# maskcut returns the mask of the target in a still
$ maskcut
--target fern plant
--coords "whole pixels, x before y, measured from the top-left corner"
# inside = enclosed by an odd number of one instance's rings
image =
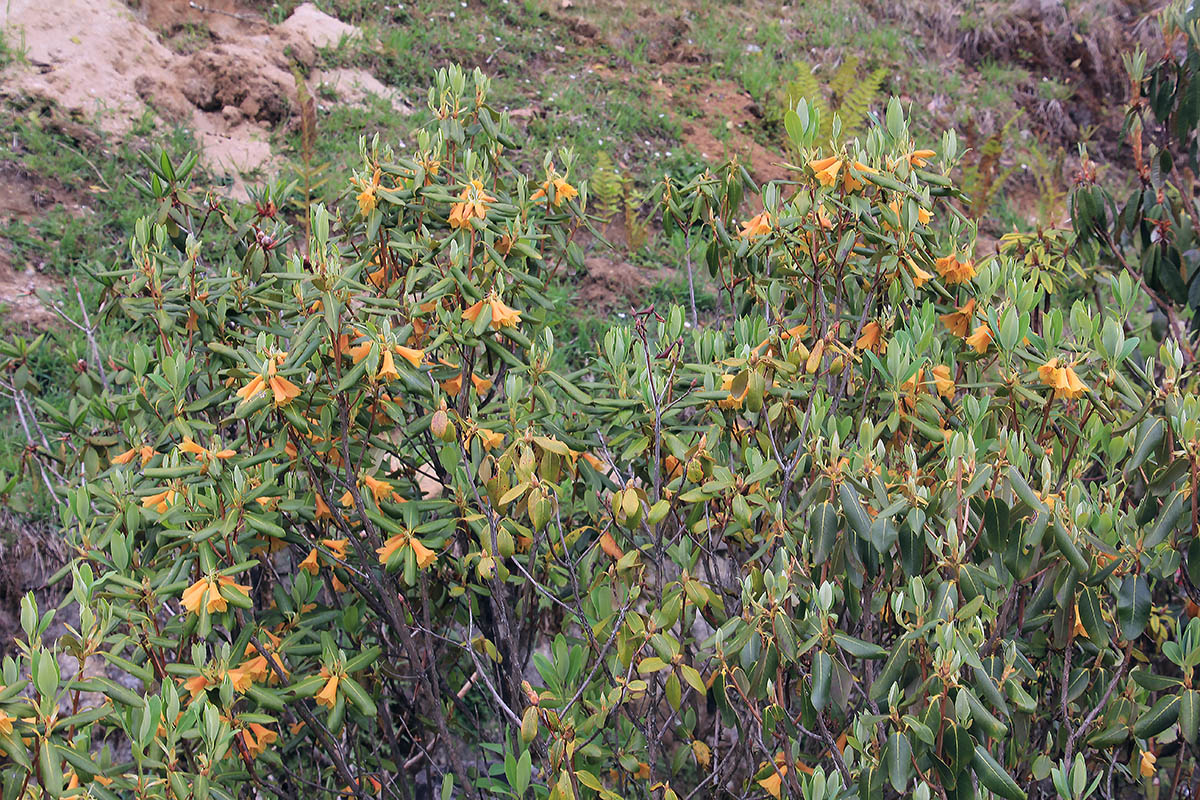
[[[629,173],[618,168],[606,152],[602,151],[596,155],[596,164],[589,182],[589,193],[594,205],[595,213],[606,235],[611,224],[619,215],[623,224],[625,242],[630,250],[639,250],[648,241],[650,224],[649,215],[642,212],[647,197],[638,192]]]
[[[325,173],[328,163],[314,163],[317,131],[317,119],[315,99],[309,91],[305,80],[299,69],[293,66],[292,71],[296,89],[299,114],[301,141],[298,164],[293,167],[297,175],[298,184],[303,193],[303,205],[300,217],[303,221],[306,239],[309,234],[310,211],[314,195],[319,188],[328,181],[328,177]]]
[[[589,182],[589,193],[592,199],[597,217],[606,224],[612,220],[621,209],[622,205],[623,182],[621,172],[617,170],[610,156],[601,150],[595,157],[596,164]]]
[[[980,219],[987,211],[1005,183],[1016,169],[1016,163],[1005,167],[1001,162],[1001,158],[1011,138],[1011,130],[1021,115],[1019,109],[1003,126],[980,142],[977,130],[972,122],[967,129],[968,156],[963,161],[961,187],[967,201],[967,211],[972,218]]]
[[[868,112],[882,85],[887,73],[886,69],[878,68],[860,78],[860,58],[852,55],[842,62],[824,87],[813,67],[803,61],[794,62],[795,74],[785,87],[783,100],[786,108],[793,108],[799,100],[805,100],[819,112],[820,125],[817,142],[822,143],[839,141],[860,131],[868,118]]]

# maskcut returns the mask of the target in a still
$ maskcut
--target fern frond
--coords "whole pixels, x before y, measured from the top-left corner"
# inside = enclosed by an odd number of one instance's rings
[[[621,174],[616,170],[610,157],[606,152],[601,151],[596,156],[596,164],[589,182],[590,194],[594,200],[597,215],[605,224],[613,219],[621,208],[621,200],[624,190]]]
[[[847,135],[859,129],[866,119],[872,102],[875,98],[882,83],[887,73],[883,68],[879,68],[851,87],[844,95],[839,110],[843,126],[843,134]]]
[[[835,72],[829,82],[829,87],[834,96],[835,102],[841,103],[843,98],[850,93],[857,84],[857,80],[860,61],[860,57],[852,55],[845,59]]]

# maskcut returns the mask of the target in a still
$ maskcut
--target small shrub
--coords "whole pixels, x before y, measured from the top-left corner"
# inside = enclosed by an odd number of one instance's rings
[[[65,445],[61,521],[76,558],[69,571],[79,618],[56,642],[32,598],[23,603],[20,653],[4,660],[0,723],[3,795],[134,797],[462,796],[568,798],[745,796],[785,798],[1026,796],[1025,786],[1081,798],[1102,778],[1118,788],[1162,779],[1189,760],[1200,717],[1191,671],[1200,660],[1200,630],[1176,575],[1195,579],[1200,402],[1171,342],[1141,365],[1123,325],[1139,297],[1128,275],[1114,280],[1103,302],[1034,314],[1046,295],[1020,260],[974,258],[973,227],[946,202],[957,140],[945,136],[938,154],[915,146],[897,100],[853,147],[815,148],[820,122],[803,104],[784,121],[801,160],[794,185],[757,187],[742,168],[725,164],[662,191],[666,235],[684,229],[735,315],[720,326],[687,327],[682,307],[648,308],[594,342],[592,364],[574,375],[554,371],[547,282],[579,253],[572,243],[588,194],[568,153],[531,180],[509,169],[510,129],[487,109],[487,79],[448,70],[429,94],[434,120],[409,156],[365,145],[351,210],[313,209],[311,236],[288,253],[289,230],[264,210],[212,210],[164,159],[151,180],[163,211],[138,225],[126,265],[103,276],[134,328],[128,352],[111,354],[111,390],[95,387],[45,424]],[[233,246],[212,251],[206,222],[232,231]]]

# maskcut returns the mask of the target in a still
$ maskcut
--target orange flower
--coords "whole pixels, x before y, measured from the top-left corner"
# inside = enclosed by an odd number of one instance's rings
[[[323,705],[331,709],[333,708],[336,701],[339,680],[339,676],[330,674],[324,666],[319,674],[327,679],[326,685],[315,695],[315,700],[318,705]]]
[[[202,693],[207,689],[209,682],[207,678],[202,675],[198,675],[190,678],[184,682],[183,686],[189,692],[192,702]]]
[[[348,545],[348,539],[323,539],[319,542],[330,551],[337,560],[342,561],[346,561],[346,549]]]
[[[966,282],[974,278],[976,274],[975,266],[973,261],[960,262],[955,254],[944,257],[936,260],[935,265],[939,273],[948,286]]]
[[[833,186],[837,178],[839,172],[842,166],[842,161],[834,156],[826,158],[810,161],[808,165],[813,171],[820,184],[824,186]]]
[[[486,304],[491,311],[490,326],[493,330],[498,330],[504,327],[514,327],[520,323],[522,313],[505,305],[493,291],[483,300],[477,302],[462,312],[462,319],[475,322]]]
[[[396,552],[407,546],[413,550],[416,560],[417,566],[422,569],[426,568],[435,562],[437,557],[436,552],[428,548],[416,538],[406,533],[391,536],[377,551],[380,564],[385,565]]]
[[[244,401],[248,401],[259,393],[264,389],[266,382],[261,375],[257,375],[245,386],[236,392],[236,395]]]
[[[747,221],[742,227],[739,236],[742,238],[749,238],[767,234],[772,230],[770,215],[768,211],[764,210],[756,216]]]
[[[1039,376],[1043,384],[1053,389],[1055,398],[1073,399],[1083,394],[1088,389],[1080,380],[1070,365],[1064,367],[1059,365],[1059,360],[1055,357],[1038,368]]]
[[[917,219],[920,224],[927,224],[932,218],[931,212],[923,207],[918,207],[917,214]]]
[[[377,380],[384,381],[393,381],[399,379],[399,374],[396,369],[392,352],[391,350],[384,350],[376,376]]]
[[[569,184],[565,178],[557,177],[552,180],[548,180],[542,184],[540,188],[530,197],[530,200],[535,202],[540,199],[548,197],[550,189],[551,183],[553,183],[554,189],[554,196],[553,203],[554,207],[560,207],[563,202],[570,200],[578,196],[578,192],[574,187]]]
[[[239,693],[243,693],[254,683],[254,672],[244,664],[236,668],[228,670],[226,674],[229,677],[235,691]]]
[[[199,614],[201,606],[205,606],[208,613],[223,612],[227,609],[227,602],[220,592],[221,587],[236,591],[248,596],[251,586],[237,584],[231,576],[219,575],[215,577],[209,576],[202,577],[185,590],[181,599],[184,606],[190,613]]]
[[[926,149],[920,149],[914,151],[907,156],[911,166],[919,168],[926,166],[927,159],[934,157],[936,153],[935,151]]]
[[[1139,774],[1145,778],[1151,778],[1157,773],[1156,762],[1156,757],[1151,751],[1142,751],[1139,763]]]
[[[273,401],[276,407],[281,407],[288,404],[302,392],[299,388],[286,379],[276,375],[272,375],[269,380],[269,384],[273,394]]]
[[[877,171],[858,161],[854,161],[846,170],[843,174],[843,188],[845,192],[850,193],[858,191],[863,187],[863,183],[857,178],[856,173],[868,173],[875,174]]]
[[[426,568],[434,563],[437,558],[436,552],[426,547],[424,544],[414,537],[409,540],[409,545],[413,550],[416,560],[417,566],[422,569]]]
[[[993,339],[991,329],[987,324],[983,324],[976,327],[970,336],[965,338],[966,344],[974,349],[977,353],[981,355],[987,352]]]
[[[415,368],[419,368],[424,359],[425,355],[423,350],[411,348],[397,344],[394,349],[397,354],[406,360]]]
[[[471,218],[486,219],[488,205],[497,199],[486,193],[482,183],[478,180],[474,180],[467,184],[459,196],[459,201],[452,206],[449,221],[452,228],[459,229],[468,228]]]
[[[952,312],[940,316],[941,320],[949,331],[956,336],[966,337],[973,319],[976,300],[972,297],[965,305]]]
[[[199,610],[208,591],[209,583],[207,576],[198,580],[190,586],[183,592],[181,600],[183,605],[187,611],[195,614],[199,614]]]
[[[934,276],[921,268],[910,258],[906,257],[905,259],[910,269],[913,282],[915,288],[920,288]]]
[[[938,394],[948,399],[953,398],[955,391],[955,384],[951,376],[950,369],[947,365],[938,365],[932,368],[933,377]]]
[[[155,454],[155,450],[148,446],[144,445],[139,448],[132,448],[116,456],[111,459],[114,464],[123,465],[131,463],[134,458],[140,455],[141,463],[143,467],[152,459]]]
[[[357,364],[369,355],[372,345],[371,341],[367,341],[349,348],[345,352],[352,357],[354,364]]]
[[[392,494],[393,490],[390,484],[386,481],[375,478],[369,475],[362,475],[362,481],[370,491],[377,504]]]
[[[224,460],[236,455],[236,451],[229,449],[225,449],[218,451],[209,450],[201,446],[195,442],[189,437],[184,437],[183,441],[178,446],[178,450],[195,456],[202,462],[207,462],[215,458]]]
[[[7,735],[13,733],[13,723],[16,719],[0,709],[0,734]]]
[[[242,731],[243,740],[247,751],[252,757],[256,757],[265,751],[266,747],[278,739],[276,732],[258,723],[250,723],[247,728]]]
[[[328,519],[332,519],[332,511],[322,498],[320,494],[315,494],[315,520]]]
[[[366,775],[363,780],[360,780],[360,788],[374,795],[379,795],[382,787],[381,781],[374,776]],[[353,797],[357,794],[352,786],[346,785],[340,792],[340,797]],[[369,788],[363,783],[370,784]]]
[[[479,439],[485,450],[491,450],[503,445],[504,437],[503,433],[497,432],[484,428],[477,428],[476,435]]]
[[[887,343],[882,337],[882,328],[879,322],[873,320],[865,325],[863,328],[862,334],[856,342],[856,347],[865,350],[870,350],[878,354],[882,354],[886,353],[887,347]]]
[[[160,514],[166,513],[169,507],[174,503],[178,493],[174,489],[168,488],[157,493],[144,498],[141,505],[146,509],[153,508]]]
[[[319,571],[318,552],[314,547],[307,556],[298,564],[298,568],[306,571],[315,577]]]

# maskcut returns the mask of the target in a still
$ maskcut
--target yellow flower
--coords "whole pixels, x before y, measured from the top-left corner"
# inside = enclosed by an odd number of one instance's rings
[[[717,403],[719,407],[727,409],[740,409],[748,392],[749,381],[746,381],[738,394],[734,395],[734,387],[735,375],[724,375],[722,379],[722,390],[727,392],[728,396]]]
[[[983,324],[976,327],[970,336],[966,337],[965,341],[967,345],[973,348],[977,353],[981,355],[987,352],[992,341],[992,334],[987,324]]]
[[[974,278],[976,274],[975,266],[973,261],[960,262],[955,254],[944,257],[936,260],[935,265],[939,273],[948,286],[966,282]]]
[[[1043,384],[1053,389],[1055,398],[1073,399],[1085,393],[1087,388],[1081,381],[1070,365],[1064,367],[1059,365],[1059,360],[1055,357],[1038,368],[1038,374]]]
[[[966,337],[973,319],[976,300],[972,297],[965,305],[956,309],[956,311],[941,315],[940,319],[952,334],[959,337]]]
[[[1156,764],[1156,757],[1151,751],[1142,751],[1139,766],[1139,772],[1142,777],[1147,778],[1153,777],[1157,773]]]
[[[485,305],[490,308],[491,314],[490,327],[494,330],[498,330],[504,327],[514,327],[520,323],[522,313],[505,305],[493,291],[484,299],[477,302],[462,312],[462,319],[474,322],[482,311]]]
[[[938,365],[932,368],[933,377],[938,394],[948,399],[953,398],[955,391],[955,384],[951,376],[950,368],[946,365]]]
[[[472,180],[459,195],[459,201],[452,206],[449,221],[452,228],[461,229],[469,227],[471,218],[486,219],[488,204],[494,202],[496,198],[487,194],[480,180]]]
[[[562,177],[556,177],[552,181],[548,179],[541,186],[529,199],[533,202],[543,198],[547,198],[549,193],[552,182],[554,189],[553,207],[559,207],[565,202],[578,196],[578,191]]]
[[[0,734],[8,735],[13,732],[13,722],[17,720],[3,711],[0,711]]]
[[[767,234],[771,231],[771,220],[769,212],[765,210],[760,213],[746,222],[743,226],[739,234],[740,238],[749,238]]]
[[[376,191],[380,184],[381,172],[380,168],[376,167],[372,178],[369,182],[365,180],[356,178],[352,179],[353,184],[362,188],[361,192],[356,196],[361,215],[365,218],[377,207]]]

